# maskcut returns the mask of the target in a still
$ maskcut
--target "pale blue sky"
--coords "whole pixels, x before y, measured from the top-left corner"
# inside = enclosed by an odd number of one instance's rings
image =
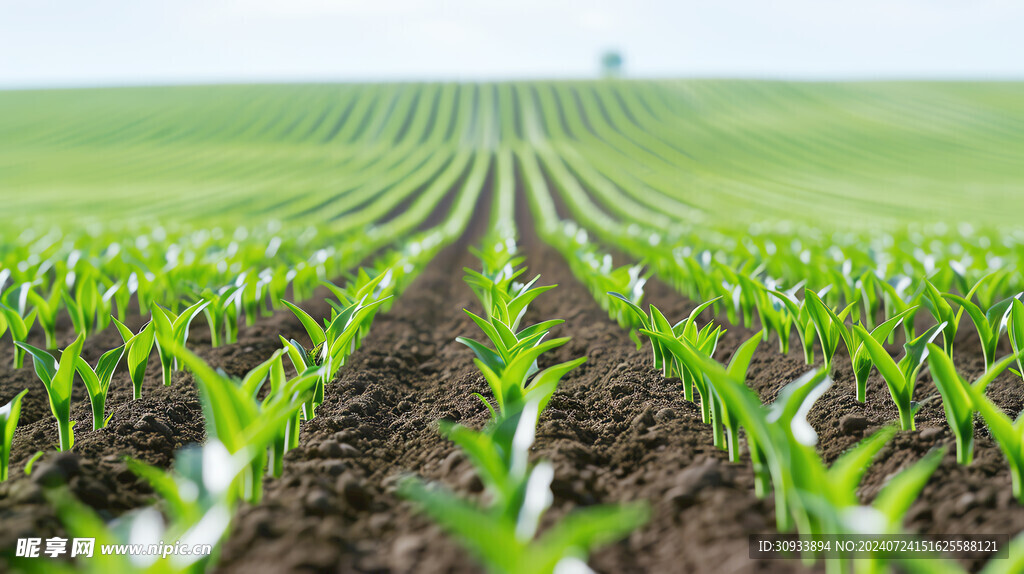
[[[511,3],[488,0],[241,0],[0,0],[0,87],[255,81],[328,81],[553,77],[584,77],[596,75],[599,54],[608,47],[621,49],[630,76],[722,76],[800,78],[1024,78],[1024,0],[703,0],[519,0]]]

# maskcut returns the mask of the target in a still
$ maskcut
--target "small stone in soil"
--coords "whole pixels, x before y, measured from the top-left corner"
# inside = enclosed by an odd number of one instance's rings
[[[320,444],[318,451],[324,458],[341,458],[344,453],[340,443],[335,440],[326,440]]]
[[[839,422],[839,429],[845,434],[858,434],[864,431],[869,426],[869,421],[862,415],[851,413],[842,417]]]
[[[667,421],[675,419],[677,415],[675,411],[671,408],[663,408],[657,412],[654,416],[654,420],[659,423],[663,423]]]

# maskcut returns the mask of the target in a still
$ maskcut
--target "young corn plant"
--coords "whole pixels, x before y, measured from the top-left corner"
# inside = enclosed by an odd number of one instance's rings
[[[798,524],[802,533],[810,529],[806,510],[801,507],[794,489],[805,467],[813,470],[812,460],[821,464],[813,448],[818,439],[815,431],[806,420],[806,415],[815,401],[829,388],[832,382],[824,368],[812,371],[784,387],[771,407],[762,406],[759,396],[719,363],[697,350],[688,340],[676,340],[664,334],[647,332],[686,357],[688,361],[701,365],[701,370],[725,406],[725,411],[735,418],[745,430],[755,473],[755,485],[759,496],[766,496],[768,489],[769,477],[775,496],[776,520],[779,531],[789,532]]]
[[[805,289],[805,304],[819,338],[820,345],[823,353],[826,369],[831,370],[833,358],[840,342],[844,343],[851,357],[855,355],[854,341],[851,333],[844,323],[846,319],[857,304],[856,300],[849,303],[845,308],[838,312],[826,305],[819,295],[810,289]]]
[[[110,300],[105,293],[100,292],[95,271],[88,273],[80,274],[77,278],[74,293],[63,289],[61,293],[64,305],[72,322],[75,332],[85,334],[87,338],[92,333],[102,331],[109,323],[111,308]]]
[[[770,290],[770,293],[782,302],[789,315],[789,322],[796,328],[807,365],[813,365],[815,356],[814,345],[816,337],[815,324],[805,301],[801,302],[796,299],[795,292],[799,286],[788,291]]]
[[[155,322],[148,321],[138,333],[134,333],[116,318],[112,319],[122,338],[127,359],[126,360],[133,387],[133,399],[141,399],[141,393],[149,358],[155,342]]]
[[[874,364],[868,351],[864,344],[854,337],[852,331],[849,337],[855,341],[856,350],[851,357],[856,386],[856,399],[863,404],[866,400],[866,387],[868,377]],[[888,319],[871,330],[870,334],[874,340],[880,344],[887,340],[895,329],[909,316],[916,312],[917,307],[912,307]]]
[[[173,372],[178,369],[178,358],[167,349],[173,346],[184,346],[188,338],[190,324],[194,317],[208,305],[209,301],[201,300],[188,307],[179,314],[155,304],[151,307],[152,321],[155,326],[155,335],[156,345],[162,368],[163,382],[165,386],[171,386]]]
[[[261,273],[254,275],[247,273],[241,273],[236,280],[236,285],[240,286],[243,291],[241,300],[246,326],[252,326],[258,317],[270,312],[265,298],[269,292],[268,285],[272,275]]]
[[[280,351],[247,373],[242,379],[235,379],[213,369],[203,360],[180,345],[172,343],[167,348],[194,375],[199,391],[208,435],[220,441],[233,454],[253,450],[252,462],[242,473],[239,486],[241,498],[250,502],[258,502],[262,494],[262,477],[267,464],[267,449],[283,431],[303,402],[307,401],[321,375],[318,369],[310,369],[289,381],[261,403],[255,399],[258,391],[281,356]],[[267,421],[275,421],[272,426]]]
[[[91,367],[82,357],[77,357],[75,363],[75,369],[86,386],[92,409],[93,417],[93,429],[104,428],[109,420],[109,417],[104,417],[106,399],[113,374],[124,353],[125,344],[104,353],[99,359],[95,368]]]
[[[916,338],[914,323],[915,316],[920,307],[921,293],[908,296],[906,290],[913,283],[910,279],[905,277],[891,282],[883,281],[873,274],[872,275],[882,294],[884,312],[886,317],[891,317],[902,313],[906,311],[913,310],[906,315],[903,325],[907,341]],[[886,343],[892,344],[895,336],[891,333]]]
[[[892,434],[883,429],[862,442],[854,449],[843,455],[827,472],[827,479],[824,485],[819,487],[817,493],[807,496],[806,505],[814,510],[816,521],[826,528],[823,532],[836,532],[854,535],[899,535],[904,533],[903,522],[908,511],[940,464],[946,453],[945,447],[933,449],[919,460],[894,476],[886,483],[869,506],[858,505],[855,493],[864,470]],[[856,560],[854,570],[859,573],[870,574],[888,571],[887,565],[892,560],[891,555],[879,553],[872,556]],[[844,481],[836,477],[837,471],[841,474],[848,474],[856,480]],[[842,486],[843,481],[852,486],[848,490]],[[829,500],[823,495],[833,493],[833,499]],[[831,564],[826,564],[827,571]]]
[[[536,397],[542,410],[556,389],[558,383],[564,375],[586,361],[585,357],[555,365],[538,372],[537,359],[544,353],[567,343],[571,338],[561,338],[543,341],[550,328],[563,322],[559,320],[546,321],[526,328],[516,333],[495,314],[489,321],[465,310],[487,336],[494,349],[468,337],[460,337],[455,340],[470,348],[476,356],[474,361],[491,389],[495,405],[479,393],[473,393],[488,409],[493,420],[504,418],[509,412],[520,408],[524,402]]]
[[[716,446],[727,445],[730,462],[739,462],[739,437],[740,421],[736,413],[731,411],[728,403],[717,389],[720,385],[735,384],[744,384],[752,358],[765,333],[759,331],[737,348],[725,370],[726,377],[718,377],[716,372],[706,373],[693,350],[707,358],[697,345],[692,345],[688,350],[679,339],[671,340],[667,337],[660,339],[670,355],[685,365],[691,372],[698,373],[705,381],[704,387],[707,389],[712,409],[713,424],[716,435],[724,430],[724,438],[715,438]],[[755,488],[763,493],[766,483],[756,441],[748,435],[748,449],[754,462],[756,482]]]
[[[773,296],[773,290],[760,281],[745,275],[739,275],[739,279],[742,289],[750,294],[754,301],[758,316],[766,340],[773,332],[778,340],[780,353],[788,354],[790,346],[790,338],[795,320],[795,316],[786,309],[784,304],[776,303],[777,296]]]
[[[29,390],[25,389],[18,394],[4,406],[0,407],[0,482],[4,481],[8,478],[11,449],[14,433],[18,424],[20,416],[22,398],[26,395]]]
[[[1014,299],[1008,320],[1007,329],[1012,350],[1017,357],[1017,365],[1016,374],[1024,378],[1024,342],[1024,303],[1017,299]]]
[[[811,406],[830,387],[831,381],[824,369],[812,371],[785,387],[771,406],[763,407],[757,395],[716,362],[700,355],[690,344],[681,342],[689,355],[703,363],[704,371],[747,432],[748,441],[755,437],[758,455],[764,462],[775,490],[778,528],[784,532],[794,528],[805,536],[839,532],[864,533],[853,529],[858,523],[846,524],[846,517],[865,513],[855,495],[856,489],[868,465],[895,432],[893,427],[882,429],[839,457],[831,468],[826,468],[815,450],[817,435],[805,418]],[[887,494],[880,512],[888,513],[891,505],[899,509],[893,532],[898,532],[899,520],[924,483],[918,479],[925,470],[925,482],[943,455],[940,451],[891,480],[897,501],[890,501]],[[826,572],[846,572],[846,560],[840,559],[826,562]],[[813,556],[806,556],[805,561],[813,563]],[[908,483],[917,485],[916,491]]]
[[[268,474],[277,478],[281,477],[283,473],[283,457],[290,450],[297,447],[300,427],[300,413],[297,409],[286,421],[274,438],[269,449],[270,461],[267,468]],[[270,390],[263,402],[288,400],[287,393],[293,392],[296,384],[287,378],[284,370],[283,359],[284,348],[269,358],[270,366],[268,375]],[[254,389],[254,399],[259,390],[259,386]]]
[[[211,338],[211,346],[216,348],[222,344],[222,340],[229,344],[234,343],[237,339],[238,321],[238,310],[241,305],[241,298],[244,292],[243,286],[229,285],[216,290],[206,288],[199,297],[210,303],[203,308],[203,312],[207,319]]]
[[[15,343],[32,356],[36,374],[43,383],[48,395],[50,407],[58,425],[59,444],[57,446],[60,451],[69,451],[74,444],[73,429],[75,422],[70,420],[71,394],[76,364],[84,343],[84,336],[80,334],[62,353],[59,361],[46,351],[24,343]]]
[[[650,316],[644,313],[640,307],[633,304],[620,294],[612,292],[609,295],[627,304],[642,325],[641,333],[655,332],[678,339],[686,339],[709,358],[713,354],[719,339],[726,331],[710,321],[701,328],[697,328],[697,319],[702,312],[719,301],[719,297],[707,301],[693,309],[687,318],[672,325],[661,311],[653,305],[649,306]],[[695,388],[701,398],[702,419],[706,423],[712,422],[712,400],[703,377],[678,355],[670,352],[660,338],[648,336],[652,344],[654,368],[661,368],[665,377],[677,377],[683,381],[684,400],[693,401],[693,392]],[[716,439],[716,444],[721,447],[725,444]]]
[[[918,406],[912,399],[919,373],[928,355],[928,344],[944,331],[945,323],[932,327],[913,340],[905,343],[905,356],[897,363],[877,340],[860,325],[854,325],[854,331],[861,340],[871,359],[884,379],[899,413],[900,430],[915,430],[914,417]]]
[[[301,322],[313,344],[313,348],[307,351],[298,341],[281,338],[295,367],[298,372],[316,368],[321,376],[320,380],[316,383],[314,393],[303,406],[303,416],[310,421],[315,415],[315,409],[323,402],[325,385],[330,382],[357,347],[358,337],[368,329],[375,311],[393,296],[389,295],[370,301],[366,301],[367,296],[360,300],[350,304],[341,311],[333,310],[330,319],[325,319],[323,328],[307,313],[295,305],[286,301],[282,301]]]
[[[923,294],[922,301],[924,305],[938,322],[944,325],[942,331],[944,352],[952,358],[954,342],[962,314],[969,308],[962,305],[955,312],[949,303],[948,298],[928,280],[924,279],[921,289]],[[965,297],[959,298],[965,301],[970,301],[974,295],[992,275],[989,274],[979,280],[968,292]]]
[[[977,393],[984,394],[987,387],[996,377],[1019,357],[1009,356],[996,363],[972,384],[963,379],[957,372],[953,361],[935,345],[929,344],[928,364],[935,384],[942,396],[946,419],[956,438],[957,452],[957,463],[965,465],[970,464],[973,458],[974,442],[974,415],[976,411],[971,392],[966,388],[971,385]]]
[[[974,407],[982,416],[990,433],[1002,451],[1008,462],[1011,476],[1013,493],[1019,502],[1024,503],[1024,416],[1018,415],[1016,419],[1012,419],[1006,414],[986,396],[982,389],[973,385],[962,386],[969,394],[973,402]]]
[[[71,561],[27,559],[15,564],[17,569],[28,574],[103,574],[114,572],[129,574],[197,574],[207,571],[216,560],[220,544],[228,533],[237,499],[236,477],[251,463],[252,451],[232,454],[216,439],[210,439],[201,447],[193,445],[177,451],[170,472],[132,459],[125,460],[129,470],[150,484],[164,512],[152,506],[133,511],[108,524],[94,509],[78,500],[68,488],[48,489],[43,493],[70,537],[94,539],[96,546],[137,544],[141,546],[158,545],[162,548],[167,541],[177,540],[183,546],[194,548],[208,545],[212,552],[173,553],[162,559],[159,554],[144,557],[98,552],[87,560]]]
[[[677,331],[681,332],[692,331],[693,324],[702,312],[719,301],[722,297],[716,297],[697,306],[686,319],[672,326],[662,312],[653,305],[649,306],[650,316],[629,298],[617,292],[607,292],[609,296],[622,302],[633,314],[643,329],[658,331],[667,334],[671,332],[674,336],[678,336]],[[664,347],[657,338],[649,337],[652,347],[654,369],[662,369],[665,378],[675,377],[682,378],[681,365],[678,361],[673,361],[671,355],[667,356]],[[692,401],[692,385],[686,385],[684,389],[685,399]]]
[[[21,369],[24,363],[25,349],[19,345],[27,342],[27,338],[28,334],[36,320],[37,311],[34,309],[26,315],[4,304],[0,304],[0,317],[2,317],[2,324],[10,331],[11,339],[15,345],[13,363],[14,369]],[[3,329],[0,329],[0,335],[3,335]]]
[[[403,479],[398,494],[410,500],[456,538],[492,574],[550,574],[554,572],[587,572],[586,557],[592,549],[623,537],[647,521],[648,511],[644,505],[597,505],[575,511],[538,537],[537,532],[540,521],[553,499],[550,489],[554,471],[550,463],[529,464],[528,454],[533,442],[540,405],[537,400],[529,400],[522,408],[479,432],[454,424],[442,423],[442,432],[462,448],[473,465],[490,495],[490,502],[484,506],[478,506],[459,497],[440,485],[429,485],[413,477]]]
[[[991,369],[995,361],[995,356],[999,338],[1004,328],[1007,328],[1007,321],[1012,308],[1012,304],[1017,298],[1008,298],[995,304],[986,311],[977,304],[958,295],[950,293],[943,293],[943,298],[959,305],[961,311],[965,309],[974,324],[982,347],[986,370]]]
[[[64,288],[61,281],[55,281],[49,296],[44,297],[31,288],[27,294],[28,300],[35,308],[40,326],[44,332],[47,349],[53,350],[57,349],[56,326],[57,316],[60,309]]]

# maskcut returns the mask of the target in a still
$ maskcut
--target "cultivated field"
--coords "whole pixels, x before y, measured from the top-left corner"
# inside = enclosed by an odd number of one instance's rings
[[[1024,302],[1024,83],[823,83],[607,80],[464,84],[251,85],[0,92],[0,407],[0,570],[44,572],[588,572],[1024,572],[1024,438]],[[978,546],[936,557],[908,551],[751,558],[748,536],[782,532],[823,540],[823,535],[1004,535],[1005,560]],[[101,555],[101,544],[209,544],[210,556],[175,551],[167,558]],[[93,557],[46,556],[47,540],[96,538]],[[31,538],[40,538],[39,557],[22,557]]]

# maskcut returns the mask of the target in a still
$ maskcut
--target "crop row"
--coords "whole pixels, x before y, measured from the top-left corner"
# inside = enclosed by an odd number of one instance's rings
[[[190,372],[199,390],[208,440],[203,447],[187,447],[177,455],[171,473],[131,460],[128,467],[152,486],[170,521],[165,524],[155,508],[144,508],[109,526],[65,490],[47,491],[69,535],[94,537],[99,544],[178,539],[185,543],[218,545],[228,530],[236,502],[260,500],[263,475],[281,476],[285,453],[299,444],[300,422],[316,417],[316,408],[324,399],[324,390],[366,336],[378,311],[386,309],[435,255],[461,235],[467,227],[482,190],[488,164],[480,160],[460,186],[444,222],[430,229],[413,233],[400,246],[377,255],[372,265],[358,270],[343,287],[321,279],[330,294],[331,314],[319,322],[297,305],[282,299],[281,305],[296,316],[313,346],[281,337],[281,347],[260,364],[238,378],[213,368],[186,347],[190,322],[211,304],[203,299],[176,313],[155,304],[151,320],[134,333],[112,316],[123,337],[124,344],[103,354],[95,368],[79,357],[86,338],[83,332],[57,355],[19,340],[16,345],[28,353],[48,396],[58,429],[60,451],[74,448],[74,421],[70,420],[71,389],[76,377],[84,383],[93,409],[93,428],[103,428],[108,421],[104,406],[113,375],[124,359],[138,399],[153,346],[157,351],[167,384],[171,384],[177,371]],[[191,556],[142,564],[120,557],[109,557],[79,565],[94,571],[139,571],[160,572],[201,571],[210,559]],[[25,390],[0,410],[2,478],[7,479],[11,444]],[[19,566],[27,568],[61,568],[28,560]],[[26,474],[41,453],[26,464]]]
[[[713,425],[715,446],[728,450],[730,459],[738,462],[740,428],[744,430],[759,497],[774,491],[780,532],[795,529],[803,534],[900,532],[903,514],[937,465],[942,453],[931,455],[893,479],[868,510],[861,510],[855,494],[858,482],[873,457],[899,429],[912,430],[918,404],[912,401],[920,371],[928,364],[956,439],[958,463],[971,464],[974,436],[974,415],[979,411],[1009,462],[1015,496],[1021,497],[1020,451],[1021,429],[984,394],[987,385],[1012,364],[1020,376],[1024,336],[1024,305],[1017,296],[993,302],[992,283],[1006,284],[1009,271],[989,273],[959,293],[937,289],[935,276],[922,275],[914,289],[901,292],[871,272],[845,289],[833,283],[820,292],[798,286],[785,291],[775,282],[764,283],[725,263],[686,265],[660,260],[646,273],[642,264],[617,266],[576,222],[558,219],[549,182],[532,153],[522,152],[520,164],[541,238],[563,255],[575,275],[619,324],[650,339],[654,367],[681,380],[685,400],[698,400],[704,422]],[[827,468],[814,449],[816,434],[802,417],[832,383],[833,360],[842,345],[852,363],[857,399],[863,403],[869,374],[876,365],[899,412],[898,427],[883,428]],[[813,365],[816,351],[823,354],[825,364],[784,389],[772,405],[762,408],[756,394],[745,386],[747,364],[760,342],[774,336],[784,354],[795,331],[808,365]],[[653,305],[647,313],[640,308],[645,281],[652,273],[701,301],[689,316],[673,323]],[[986,373],[972,384],[958,374],[953,363],[953,341],[965,313],[971,319],[983,349]],[[731,323],[758,327],[758,332],[735,351],[729,365],[719,365],[711,359],[724,328],[714,322],[698,323],[702,310],[717,308]],[[913,571],[956,571],[956,565],[906,559],[902,566]],[[884,345],[895,340],[899,328],[903,333],[905,354],[894,359]],[[1000,339],[1008,342],[1013,354],[997,361],[996,352]],[[929,329],[917,329],[919,311],[936,321]],[[987,571],[1012,571],[1017,568],[994,560]],[[606,229],[615,222],[594,218],[594,230]],[[882,565],[859,561],[856,566],[870,572]],[[846,567],[841,561],[829,561],[828,567],[841,571]],[[562,200],[569,204],[574,196],[563,189]],[[612,243],[629,252],[629,241]],[[954,273],[945,276],[957,289],[964,283],[950,280]],[[847,515],[857,515],[862,522],[849,522]]]
[[[458,496],[440,484],[426,484],[414,477],[406,477],[398,492],[416,503],[429,516],[457,538],[490,572],[497,574],[539,574],[562,571],[590,572],[585,562],[588,553],[597,546],[619,539],[645,522],[649,510],[643,505],[593,505],[573,512],[537,535],[541,519],[553,501],[551,490],[554,469],[549,462],[530,463],[529,456],[539,419],[563,376],[584,362],[585,357],[539,369],[538,362],[544,354],[567,343],[569,338],[544,339],[563,320],[548,320],[524,327],[520,325],[532,301],[557,286],[536,286],[540,276],[525,281],[524,258],[517,255],[515,237],[507,226],[500,232],[491,233],[474,253],[480,258],[481,270],[466,269],[465,282],[472,288],[485,314],[481,316],[465,311],[486,337],[483,342],[465,336],[456,339],[474,352],[474,362],[491,390],[491,398],[476,393],[491,415],[480,431],[442,419],[439,431],[458,445],[470,461],[488,491],[486,502],[476,503]]]

